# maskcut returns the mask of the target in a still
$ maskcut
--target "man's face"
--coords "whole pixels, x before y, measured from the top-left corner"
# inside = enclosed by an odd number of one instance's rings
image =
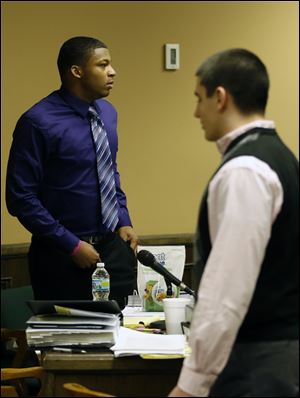
[[[211,97],[207,97],[206,93],[206,89],[198,79],[195,90],[195,94],[197,98],[197,103],[196,108],[194,114],[195,117],[200,119],[201,125],[205,133],[205,138],[209,141],[215,141],[220,138],[219,134],[218,123],[218,116],[216,98],[216,92]]]
[[[108,96],[113,86],[114,78],[116,74],[115,70],[111,67],[111,58],[108,49],[104,48],[96,48],[86,64],[80,67],[81,71],[81,87],[85,96],[91,101],[100,98]]]

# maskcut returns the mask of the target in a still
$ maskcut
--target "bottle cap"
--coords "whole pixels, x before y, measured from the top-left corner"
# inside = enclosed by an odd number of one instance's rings
[[[100,267],[98,268],[102,267],[101,268],[105,266],[106,265],[102,262],[98,262],[96,265],[96,267]]]

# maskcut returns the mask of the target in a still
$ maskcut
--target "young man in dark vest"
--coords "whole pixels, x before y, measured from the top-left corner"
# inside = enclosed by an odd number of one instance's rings
[[[230,49],[211,56],[198,68],[195,94],[198,100],[194,116],[200,119],[207,141],[215,141],[222,156],[221,163],[209,182],[201,203],[195,244],[198,297],[190,332],[191,355],[185,360],[177,386],[171,392],[170,396],[256,397],[297,396],[299,383],[298,296],[298,258],[299,227],[298,220],[299,198],[299,162],[276,133],[274,122],[264,118],[268,95],[269,81],[266,67],[256,55],[244,49]]]

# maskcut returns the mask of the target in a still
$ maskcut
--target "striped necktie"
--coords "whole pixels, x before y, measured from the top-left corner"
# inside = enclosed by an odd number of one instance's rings
[[[89,112],[91,123],[91,128],[95,144],[97,163],[97,168],[100,190],[102,214],[102,223],[106,226],[108,230],[114,231],[118,222],[118,206],[116,194],[116,189],[110,149],[106,131],[105,130],[102,122],[95,108],[91,106],[89,108]]]

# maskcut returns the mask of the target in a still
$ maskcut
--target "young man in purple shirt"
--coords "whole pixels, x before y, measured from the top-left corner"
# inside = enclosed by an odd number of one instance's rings
[[[36,299],[92,299],[91,276],[98,261],[104,261],[111,278],[111,298],[117,299],[121,307],[125,305],[126,296],[132,292],[135,279],[135,252],[138,238],[133,229],[126,203],[126,197],[120,186],[120,177],[117,169],[116,158],[118,148],[117,125],[117,114],[115,108],[102,98],[108,96],[113,86],[116,73],[111,64],[111,57],[106,45],[97,39],[86,37],[74,37],[65,42],[60,50],[57,62],[62,84],[61,88],[40,101],[21,116],[14,131],[7,172],[6,197],[9,213],[17,217],[23,226],[33,234],[29,254],[29,266],[32,285]],[[105,226],[103,221],[101,196],[95,144],[91,124],[90,105],[94,108],[102,126],[106,132],[111,159],[110,163],[117,210],[116,226],[109,228]]]

